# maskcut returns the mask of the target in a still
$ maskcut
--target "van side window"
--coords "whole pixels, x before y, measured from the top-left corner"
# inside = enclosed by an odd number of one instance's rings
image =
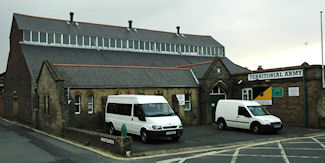
[[[135,104],[134,107],[134,115],[135,117],[139,117],[139,115],[143,114],[143,112],[140,105],[139,104]]]
[[[238,115],[247,116],[249,116],[249,114],[245,108],[241,106],[239,106],[238,109]]]
[[[131,116],[131,114],[132,104],[120,104],[108,103],[107,108],[107,113],[110,113],[124,115]]]

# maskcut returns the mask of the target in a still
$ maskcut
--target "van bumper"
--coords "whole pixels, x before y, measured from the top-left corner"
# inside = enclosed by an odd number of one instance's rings
[[[183,131],[183,129],[178,129],[174,130],[169,130],[165,131],[167,130],[161,131],[148,131],[149,138],[150,137],[178,137],[182,135]],[[175,131],[173,134],[168,134],[172,132]]]
[[[277,123],[277,125],[271,124],[269,125],[261,125],[261,130],[262,132],[266,132],[271,131],[272,132],[281,130],[283,127],[282,123],[280,127],[279,127]]]

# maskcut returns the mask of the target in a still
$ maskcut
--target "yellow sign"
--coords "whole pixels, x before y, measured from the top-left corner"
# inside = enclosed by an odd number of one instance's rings
[[[261,104],[262,105],[272,105],[272,87],[267,88],[265,91],[264,90],[262,95],[258,95],[254,100]]]

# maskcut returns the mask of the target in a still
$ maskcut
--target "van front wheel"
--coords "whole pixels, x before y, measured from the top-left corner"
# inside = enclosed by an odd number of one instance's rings
[[[256,124],[252,126],[252,130],[254,134],[258,134],[262,131],[260,131],[261,129],[260,124]]]
[[[112,123],[111,122],[108,126],[108,130],[110,135],[114,135],[115,133],[115,129]]]
[[[222,119],[217,122],[217,126],[219,130],[224,130],[226,128],[226,124],[224,120]]]

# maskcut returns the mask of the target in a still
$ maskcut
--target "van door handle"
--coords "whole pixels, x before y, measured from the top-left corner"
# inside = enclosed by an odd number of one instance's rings
[[[237,117],[238,118],[240,118],[239,114]]]

